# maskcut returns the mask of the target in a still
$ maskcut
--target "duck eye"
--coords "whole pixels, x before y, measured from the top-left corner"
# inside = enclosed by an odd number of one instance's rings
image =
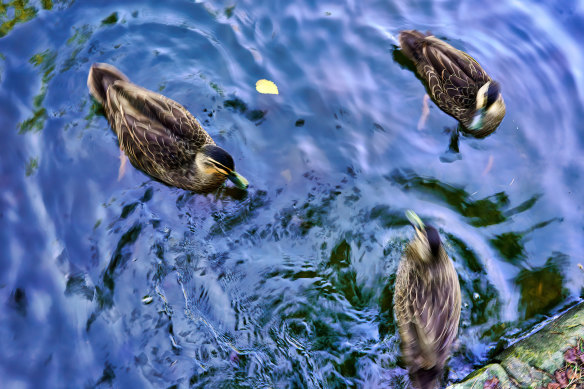
[[[499,95],[500,91],[500,86],[496,83],[492,83],[489,87],[486,94],[486,107],[488,107],[494,103],[497,99]]]
[[[217,163],[210,163],[210,167],[214,168],[216,170],[220,173],[225,175],[229,175],[229,173],[225,168],[225,167]]]

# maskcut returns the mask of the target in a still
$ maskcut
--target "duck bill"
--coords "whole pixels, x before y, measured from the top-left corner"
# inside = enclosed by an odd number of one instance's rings
[[[242,176],[235,171],[231,171],[227,178],[233,182],[237,187],[244,190],[248,188],[249,184],[249,182]]]
[[[419,216],[413,211],[411,210],[407,210],[405,214],[410,223],[413,225],[416,230],[422,230],[426,227],[425,226],[423,222]]]
[[[484,109],[480,108],[476,113],[469,127],[470,130],[475,130],[473,131],[479,130],[482,126],[483,119],[484,115]]]

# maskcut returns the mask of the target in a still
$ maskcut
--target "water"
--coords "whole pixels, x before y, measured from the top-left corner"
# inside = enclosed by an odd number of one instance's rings
[[[0,169],[0,304],[0,371],[4,388],[105,387],[401,387],[405,382],[391,306],[394,275],[401,252],[412,235],[403,212],[410,208],[438,227],[459,274],[464,293],[459,344],[450,363],[449,381],[459,380],[525,329],[581,298],[584,284],[582,189],[584,185],[584,137],[581,130],[584,73],[583,35],[584,3],[573,1],[465,1],[210,1],[96,1],[11,2],[0,10],[0,124],[4,144]],[[237,169],[252,183],[247,195],[229,187],[204,197],[164,186],[132,168],[118,181],[119,153],[114,134],[87,93],[86,76],[92,62],[112,62],[137,83],[181,102],[198,117],[215,140],[234,156]],[[394,60],[397,32],[412,28],[431,31],[474,56],[502,86],[508,113],[497,132],[484,140],[460,139],[458,155],[448,152],[451,128],[457,123],[432,104],[425,128],[417,130],[425,90],[415,75]],[[281,95],[259,95],[254,83],[263,77],[277,83]]]

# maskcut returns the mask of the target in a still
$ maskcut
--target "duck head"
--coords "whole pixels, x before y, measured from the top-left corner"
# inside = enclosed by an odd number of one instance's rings
[[[247,189],[248,185],[248,181],[234,170],[234,162],[232,156],[225,150],[215,145],[208,144],[203,146],[199,151],[196,156],[195,164],[201,180],[209,187],[217,187],[223,183],[226,178],[232,181],[239,189]]]
[[[504,101],[501,92],[499,83],[493,81],[489,81],[482,86],[477,93],[476,102],[476,110],[471,123],[468,128],[473,136],[480,137],[484,137],[494,132],[504,117],[506,110]]]
[[[415,229],[416,236],[410,244],[410,246],[415,258],[424,263],[429,263],[439,256],[442,245],[439,233],[433,226],[425,225],[416,213],[408,209],[406,216]]]

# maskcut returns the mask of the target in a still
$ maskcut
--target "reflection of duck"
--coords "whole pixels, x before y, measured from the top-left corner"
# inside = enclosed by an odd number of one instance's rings
[[[407,215],[415,229],[415,237],[408,245],[399,265],[396,277],[394,299],[394,313],[397,320],[401,341],[401,349],[413,383],[417,388],[424,389],[434,388],[449,355],[451,346],[457,335],[461,308],[461,295],[458,277],[452,262],[442,246],[438,232],[434,227],[426,226],[414,212],[408,211]]]
[[[198,192],[207,192],[216,189],[228,178],[242,189],[247,188],[247,180],[235,172],[233,159],[229,153],[217,146],[195,118],[180,104],[159,94],[140,87],[130,82],[126,76],[113,66],[106,64],[94,64],[89,71],[88,86],[92,95],[103,105],[107,118],[118,137],[120,147],[129,158],[133,165],[153,177],[169,185]]]
[[[418,75],[426,83],[428,92],[433,101],[445,112],[458,120],[462,125],[464,130],[477,137],[484,137],[495,131],[505,115],[505,106],[498,83],[492,80],[476,61],[468,54],[455,48],[432,35],[426,35],[414,30],[400,32],[399,37],[400,46],[405,56],[415,64]]]

